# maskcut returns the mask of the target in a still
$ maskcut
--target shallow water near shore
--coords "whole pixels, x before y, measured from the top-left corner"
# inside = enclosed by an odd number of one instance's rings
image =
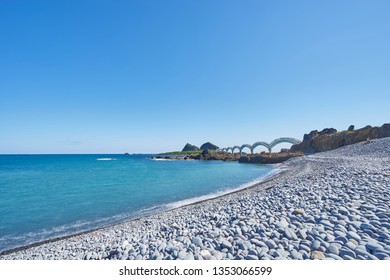
[[[134,155],[130,156],[116,155],[0,155],[0,252],[9,249],[48,239],[101,227],[124,221],[222,195],[251,185],[261,180],[274,169],[270,166],[243,164],[233,162],[181,160],[161,161],[150,160],[148,155]]]

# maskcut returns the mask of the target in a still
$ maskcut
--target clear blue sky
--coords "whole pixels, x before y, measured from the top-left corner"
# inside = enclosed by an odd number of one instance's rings
[[[341,130],[353,124],[358,128],[368,124],[379,125],[390,121],[390,1],[228,1],[224,0],[132,1],[32,1],[0,0],[0,153],[135,153],[179,150],[188,142],[198,145],[210,140],[221,147],[259,141],[270,141],[277,137],[286,136],[300,138],[310,130],[331,127]]]

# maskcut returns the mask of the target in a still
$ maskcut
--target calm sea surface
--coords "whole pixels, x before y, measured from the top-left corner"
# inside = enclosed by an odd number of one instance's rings
[[[272,171],[271,167],[262,165],[240,164],[236,162],[151,160],[148,155],[134,155],[130,156],[116,155],[0,155],[0,251],[43,240],[112,224],[212,197],[240,188],[259,180]]]

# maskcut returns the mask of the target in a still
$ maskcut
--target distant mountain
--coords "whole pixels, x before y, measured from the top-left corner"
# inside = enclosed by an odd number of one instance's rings
[[[217,150],[219,147],[209,142],[205,143],[199,148],[202,150]]]
[[[199,148],[197,146],[187,143],[182,150],[183,152],[188,151],[199,150]]]

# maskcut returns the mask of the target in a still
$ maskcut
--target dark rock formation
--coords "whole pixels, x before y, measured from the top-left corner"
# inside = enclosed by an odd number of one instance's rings
[[[381,127],[375,127],[367,126],[363,128],[355,130],[349,130],[337,132],[337,130],[333,129],[325,129],[320,132],[316,131],[316,130],[304,135],[303,143],[291,146],[291,150],[296,151],[300,151],[306,153],[310,153],[321,152],[330,150],[335,149],[347,145],[353,144],[371,139],[390,137],[390,124],[385,124]]]
[[[205,160],[213,160],[232,161],[237,161],[240,157],[240,155],[238,154],[234,154],[223,152],[218,152],[212,153],[208,150],[204,150],[203,152],[197,155],[190,155],[189,157],[190,159]]]
[[[128,156],[130,154],[126,152],[126,153],[123,154],[126,156]]]
[[[350,125],[348,129],[348,131],[354,131],[355,128],[354,125]]]
[[[311,131],[309,134],[304,134],[303,141],[309,141],[319,136],[323,135],[332,134],[337,132],[337,130],[333,128],[326,128],[319,132],[316,130]]]
[[[241,155],[238,153],[235,154],[223,152],[215,152],[213,153],[208,150],[204,150],[203,152],[197,155],[193,155],[189,156],[190,159],[203,160],[211,160],[234,161],[238,161],[242,163],[260,163],[264,164],[275,163],[279,163],[284,161],[290,158],[305,155],[301,152],[293,151],[288,151],[277,153],[269,153],[253,154]]]
[[[199,150],[199,148],[197,146],[187,143],[182,150],[183,152],[186,151]]]
[[[209,142],[205,143],[199,148],[202,150],[217,150],[219,147]]]
[[[250,154],[243,156],[240,157],[239,162],[242,163],[250,163],[267,164],[271,164],[280,163],[285,161],[289,159],[289,158],[302,156],[305,155],[301,152],[297,151],[282,151],[284,152],[276,153],[268,153],[254,154]]]

